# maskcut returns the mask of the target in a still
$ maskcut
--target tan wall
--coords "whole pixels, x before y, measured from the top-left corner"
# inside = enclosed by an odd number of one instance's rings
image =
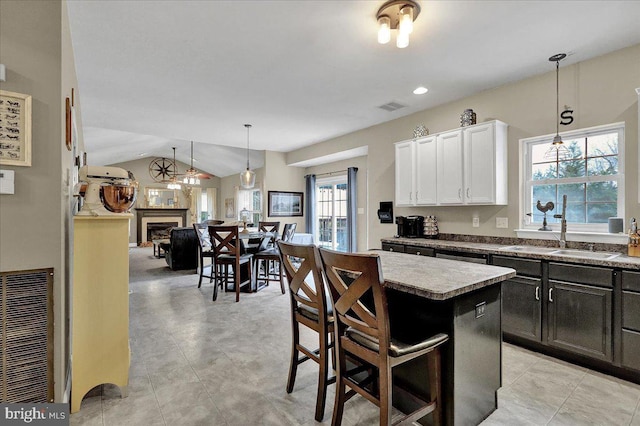
[[[265,160],[264,197],[264,220],[281,222],[280,229],[282,229],[285,223],[296,223],[296,232],[304,232],[304,216],[288,217],[268,217],[268,191],[272,191],[305,192],[305,183],[304,179],[305,171],[303,168],[295,167],[288,167],[286,164],[286,153],[267,151],[265,153]],[[303,207],[306,200],[303,195]]]
[[[356,251],[361,250],[365,250],[369,247],[367,230],[368,224],[367,220],[368,214],[368,156],[364,156],[351,159],[306,168],[305,174],[314,174],[319,175],[338,171],[346,173],[347,168],[354,167],[358,168],[356,179],[357,183],[357,209],[363,209],[363,213],[358,213],[356,217],[356,226],[357,244]],[[377,206],[372,213],[377,219]],[[319,179],[324,176],[318,176]]]
[[[71,208],[72,202],[67,171],[73,164],[72,154],[65,147],[64,98],[71,95],[71,87],[77,88],[77,84],[65,2],[55,1],[1,1],[0,6],[0,60],[7,68],[6,82],[0,83],[1,89],[32,95],[32,167],[0,166],[15,171],[15,195],[0,195],[0,271],[10,271],[54,267],[53,297],[54,301],[54,385],[55,399],[58,403],[64,399],[68,352],[68,292],[71,285],[72,252]],[[81,120],[78,127],[80,149],[82,145]],[[79,103],[76,111],[80,113]]]
[[[149,173],[149,165],[153,158],[149,157],[127,162],[113,164],[109,166],[119,167],[132,172],[139,185],[136,207],[145,207],[145,188],[166,188],[166,184],[156,182],[151,177]],[[210,179],[202,179],[199,186],[203,191],[207,188],[217,188],[220,193],[221,178],[214,176]],[[137,244],[137,227],[135,217],[130,223],[130,235],[129,242],[132,244]],[[185,193],[182,190],[176,191],[178,195],[177,205],[182,208],[188,207]],[[191,166],[176,160],[178,172],[186,170]],[[191,226],[192,222],[188,214],[188,223],[184,226]],[[219,205],[216,210],[220,212]],[[135,209],[131,211],[135,215]],[[218,194],[218,205],[220,196]]]
[[[483,92],[473,96],[420,112],[288,153],[287,164],[310,159],[368,144],[368,244],[369,248],[380,248],[380,238],[392,236],[396,231],[392,226],[380,224],[376,214],[378,203],[394,199],[394,142],[411,138],[415,127],[423,123],[433,133],[458,128],[461,111],[472,107],[477,114],[478,123],[497,118],[510,125],[508,132],[509,190],[509,204],[505,206],[433,207],[394,208],[394,215],[437,215],[441,232],[448,233],[515,237],[514,229],[520,227],[519,206],[519,164],[518,153],[519,139],[540,135],[555,133],[555,69],[550,65],[553,70],[545,74]],[[626,122],[625,151],[626,202],[624,216],[626,221],[633,216],[640,216],[638,201],[638,103],[635,88],[640,87],[640,45],[636,45],[594,59],[560,69],[560,104],[573,107],[575,122],[570,126],[561,126],[561,132],[622,121]],[[509,229],[495,229],[495,217],[508,217]],[[474,214],[480,217],[480,228],[472,228],[471,223]]]

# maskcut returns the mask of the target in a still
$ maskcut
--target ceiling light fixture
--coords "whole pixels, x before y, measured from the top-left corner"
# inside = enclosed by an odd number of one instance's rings
[[[183,179],[183,183],[185,184],[192,185],[200,185],[200,180],[198,177],[198,172],[193,166],[193,141],[191,141],[191,164],[190,168],[186,171],[186,175]]]
[[[557,161],[562,160],[566,160],[571,158],[571,153],[564,143],[559,133],[559,124],[560,120],[559,109],[559,62],[568,56],[562,52],[549,58],[549,61],[556,62],[556,134],[550,147],[545,153],[544,158],[548,160],[553,160]]]
[[[409,36],[413,30],[413,23],[420,12],[420,7],[417,2],[410,0],[391,0],[382,5],[376,15],[378,23],[378,43],[385,44],[389,42],[391,38],[391,29],[398,29],[396,41],[397,48],[406,48],[409,44]]]
[[[173,149],[174,173],[175,174],[171,177],[167,186],[168,189],[176,190],[180,190],[181,186],[177,179],[176,174],[177,176],[177,165],[176,161],[175,152],[176,148],[174,146]]]
[[[418,87],[412,92],[417,95],[421,95],[427,93],[428,91],[429,90],[425,87],[422,86]]]
[[[246,170],[240,173],[240,178],[241,186],[246,189],[252,189],[255,185],[255,171],[250,170],[249,157],[249,131],[252,126],[251,124],[243,124],[247,130],[247,166]]]

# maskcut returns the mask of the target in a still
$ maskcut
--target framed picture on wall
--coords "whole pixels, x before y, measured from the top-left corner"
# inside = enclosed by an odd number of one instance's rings
[[[233,218],[235,217],[235,213],[234,198],[226,198],[225,201],[225,218]]]
[[[273,191],[268,191],[268,216],[277,217],[282,217],[303,216],[303,192],[297,192]]]
[[[0,115],[1,119],[0,140],[0,164],[19,166],[31,166],[31,119],[32,97],[29,95],[0,90]]]

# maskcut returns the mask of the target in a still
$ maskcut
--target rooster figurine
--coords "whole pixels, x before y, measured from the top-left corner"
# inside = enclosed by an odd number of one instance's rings
[[[541,203],[539,199],[537,202],[536,208],[544,214],[543,222],[543,226],[538,230],[543,231],[552,231],[550,230],[552,229],[547,226],[547,219],[546,215],[548,211],[552,210],[556,207],[552,201],[547,202],[544,206]]]

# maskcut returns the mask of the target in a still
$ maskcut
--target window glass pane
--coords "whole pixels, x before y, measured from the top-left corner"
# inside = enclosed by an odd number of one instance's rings
[[[610,175],[614,175],[618,173],[618,156],[609,156],[605,157],[591,158],[587,160],[587,165],[588,175],[591,176]]]
[[[609,217],[617,217],[617,203],[595,203],[593,204],[587,204],[587,223],[607,223]]]
[[[587,156],[591,157],[596,156],[612,155],[618,153],[618,132],[594,136],[589,137],[587,144]]]
[[[572,159],[574,160],[560,161],[558,165],[559,169],[558,173],[560,178],[579,177],[585,176],[586,168],[586,163],[584,159]]]
[[[562,203],[562,196],[566,194],[568,203],[580,203],[584,204],[585,200],[585,183],[577,183],[575,184],[566,184],[558,185],[558,203]]]
[[[544,156],[549,147],[551,140],[550,141],[542,143],[533,144],[531,147],[531,160],[533,164],[541,163],[548,161]]]
[[[536,207],[538,200],[544,206],[548,201],[552,201],[556,205],[556,185],[550,184],[552,185],[539,185],[533,186],[532,191],[532,214],[531,218],[532,222],[537,223],[542,223],[544,215],[541,211],[539,211]],[[548,219],[553,215],[553,211],[551,211],[546,214]]]
[[[557,178],[557,163],[544,163],[536,164],[532,165],[532,179],[535,180],[549,179],[553,178]]]
[[[587,183],[587,202],[612,202],[616,203],[618,195],[618,187],[616,181],[607,181],[603,182],[593,182]]]
[[[574,139],[564,140],[564,143],[570,152],[573,159],[584,158],[585,151],[585,138],[578,138]]]

